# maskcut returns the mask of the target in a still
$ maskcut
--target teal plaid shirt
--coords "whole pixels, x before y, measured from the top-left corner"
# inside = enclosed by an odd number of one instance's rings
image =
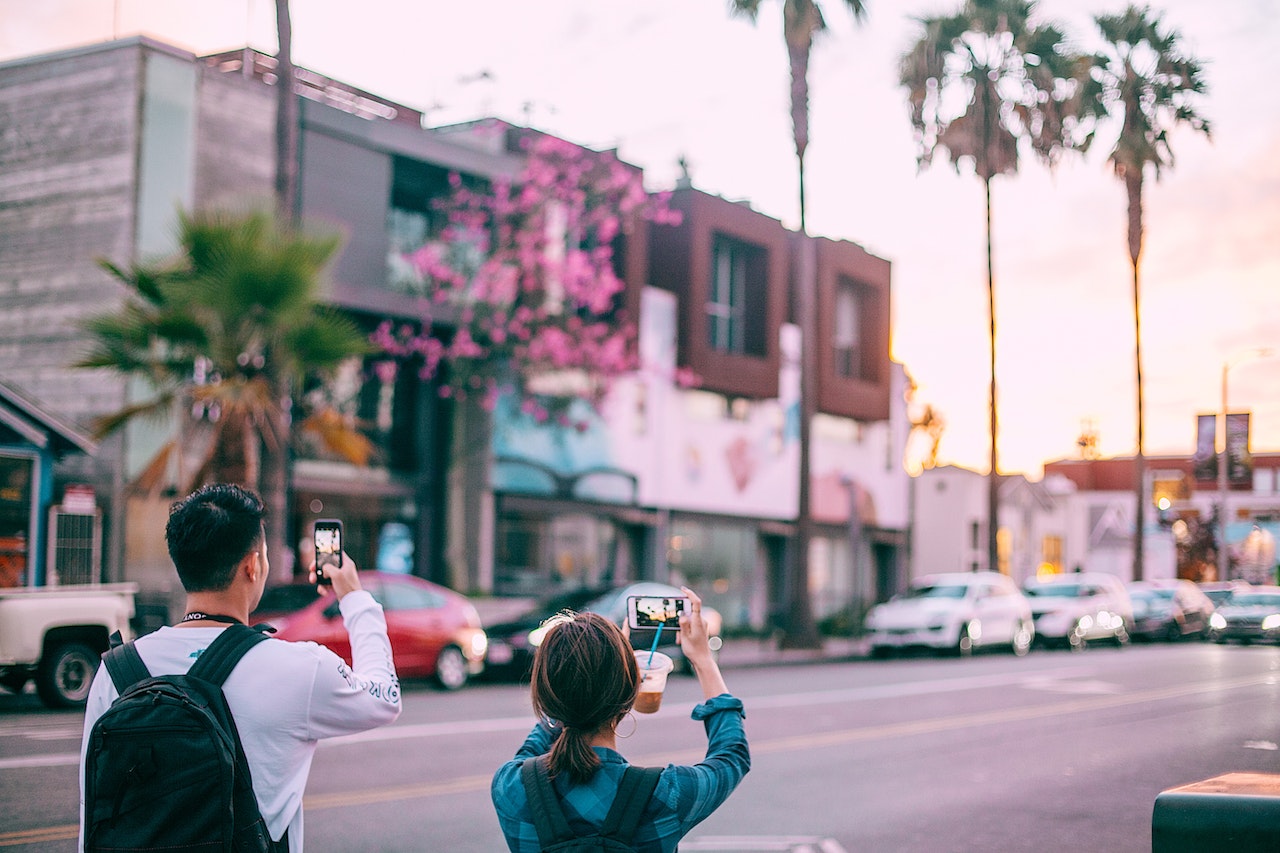
[[[704,761],[692,766],[667,765],[632,841],[640,853],[669,853],[676,850],[680,839],[724,802],[750,769],[750,756],[743,726],[743,702],[728,694],[722,694],[695,707],[692,718],[703,721],[708,735],[708,747]],[[500,825],[512,853],[538,853],[540,848],[519,771],[524,760],[547,753],[556,735],[542,725],[535,725],[513,760],[503,765],[494,776],[490,791]],[[627,762],[618,752],[602,747],[593,747],[603,764],[588,783],[573,786],[566,773],[551,780],[571,826],[585,835],[600,829],[611,806]]]

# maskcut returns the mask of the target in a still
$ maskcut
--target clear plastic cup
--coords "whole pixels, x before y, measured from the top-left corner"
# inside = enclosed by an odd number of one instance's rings
[[[636,712],[649,714],[657,712],[660,707],[668,675],[674,667],[674,662],[670,657],[660,652],[636,651],[635,656],[640,671],[641,681],[634,708]]]

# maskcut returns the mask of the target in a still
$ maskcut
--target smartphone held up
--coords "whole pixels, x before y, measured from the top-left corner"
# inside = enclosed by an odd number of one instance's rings
[[[633,629],[658,629],[678,631],[680,616],[688,610],[688,599],[684,597],[640,596],[629,596],[627,602],[628,626]]]
[[[317,583],[327,585],[333,583],[328,569],[341,567],[343,551],[343,530],[341,521],[333,519],[320,519],[315,522],[313,536],[315,556],[315,570]]]

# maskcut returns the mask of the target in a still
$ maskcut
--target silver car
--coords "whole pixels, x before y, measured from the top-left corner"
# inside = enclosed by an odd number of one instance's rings
[[[1023,587],[1030,601],[1035,620],[1037,642],[1080,650],[1089,642],[1103,641],[1122,646],[1129,642],[1134,619],[1132,602],[1124,583],[1114,575],[1087,572],[1054,575],[1028,580]]]
[[[908,591],[872,608],[865,621],[872,656],[883,657],[898,649],[920,648],[966,656],[979,649],[995,647],[1005,648],[1020,656],[1030,649],[1034,636],[1034,627],[1029,603],[1015,583],[1006,576],[992,572],[934,574],[916,579]]]

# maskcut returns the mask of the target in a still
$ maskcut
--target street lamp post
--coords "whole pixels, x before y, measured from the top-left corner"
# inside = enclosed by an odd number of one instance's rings
[[[1274,351],[1266,347],[1258,347],[1239,354],[1223,363],[1221,377],[1221,449],[1219,453],[1217,476],[1218,500],[1218,534],[1217,563],[1219,580],[1229,580],[1229,557],[1226,538],[1227,524],[1228,465],[1229,453],[1227,431],[1228,396],[1228,373],[1230,369],[1243,361],[1254,358],[1265,358],[1273,355]]]

